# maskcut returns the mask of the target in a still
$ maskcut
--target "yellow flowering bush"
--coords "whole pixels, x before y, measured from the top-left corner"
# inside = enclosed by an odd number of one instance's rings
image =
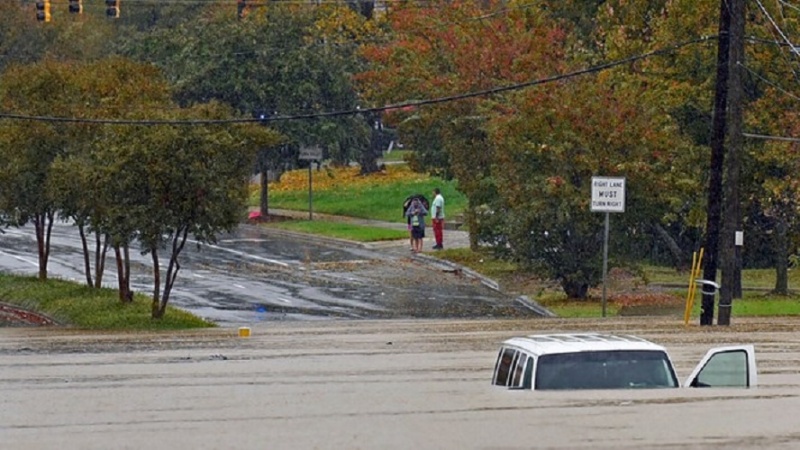
[[[428,179],[427,175],[413,172],[405,165],[390,165],[383,171],[367,175],[360,175],[360,167],[333,167],[327,166],[318,171],[313,167],[312,179],[314,191],[334,190],[346,186],[350,188],[355,187],[363,187],[394,183],[400,181],[420,181]],[[284,173],[279,182],[270,183],[269,188],[270,192],[281,192],[304,191],[308,189],[308,169],[299,169]]]

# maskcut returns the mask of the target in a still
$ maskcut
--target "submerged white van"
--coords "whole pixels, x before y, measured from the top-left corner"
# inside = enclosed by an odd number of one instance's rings
[[[492,380],[493,385],[516,389],[550,390],[589,389],[681,388],[674,367],[664,347],[636,336],[588,333],[584,334],[546,334],[511,338],[503,342],[498,354]],[[754,348],[751,344],[711,348],[684,383],[682,387],[755,387],[757,383],[757,373]]]

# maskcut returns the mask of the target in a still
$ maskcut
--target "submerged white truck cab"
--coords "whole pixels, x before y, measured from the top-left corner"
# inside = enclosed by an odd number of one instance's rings
[[[683,384],[679,383],[674,367],[665,348],[652,342],[635,336],[588,333],[570,334],[545,334],[511,338],[503,342],[498,354],[492,380],[493,385],[516,389],[551,390],[580,389],[623,389],[646,388],[709,387],[755,387],[757,383],[757,373],[754,349],[752,345],[729,346],[710,349]]]

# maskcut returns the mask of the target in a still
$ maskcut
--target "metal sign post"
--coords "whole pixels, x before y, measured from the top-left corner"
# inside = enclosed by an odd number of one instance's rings
[[[314,146],[316,147],[300,147],[299,159],[309,161],[308,173],[309,205],[309,221],[313,221],[313,214],[312,173],[312,161],[318,161],[322,159],[322,148]]]
[[[609,228],[610,222],[609,213],[613,212],[617,213],[621,213],[625,211],[625,178],[597,177],[592,177],[592,185],[591,212],[605,212],[602,279],[603,286],[602,291],[602,317],[606,317],[607,303],[606,288],[607,278]]]

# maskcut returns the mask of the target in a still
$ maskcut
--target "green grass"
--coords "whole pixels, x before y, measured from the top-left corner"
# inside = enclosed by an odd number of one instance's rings
[[[265,226],[294,231],[362,242],[369,242],[389,240],[408,239],[408,231],[366,226],[340,222],[324,221],[316,220],[314,221],[295,221],[277,222],[266,224]]]
[[[732,317],[756,316],[758,317],[769,316],[777,316],[800,315],[800,298],[796,297],[781,297],[759,294],[743,294],[744,299],[734,299],[732,309]],[[696,313],[699,317],[699,307]]]
[[[498,281],[504,290],[516,294],[523,294],[543,305],[561,317],[576,318],[602,317],[602,304],[599,298],[583,301],[570,300],[552,283],[537,282],[532,274],[525,274],[513,263],[496,259],[487,251],[474,252],[468,249],[454,249],[437,252],[435,256],[463,265]],[[775,271],[767,269],[743,270],[742,281],[745,291],[742,299],[734,299],[732,313],[732,317],[754,317],[800,315],[800,294],[784,297],[767,293],[774,287]],[[685,302],[688,285],[688,273],[681,273],[670,267],[644,266],[643,272],[650,285],[654,284],[672,286],[671,291],[679,302]],[[701,296],[698,290],[693,306],[692,319],[699,317]],[[606,310],[607,316],[617,316],[620,312],[620,308],[609,300]],[[790,270],[790,286],[800,284],[800,274]],[[715,304],[715,316],[717,312]]]
[[[158,320],[151,320],[150,298],[143,295],[136,295],[132,303],[123,304],[119,301],[117,291],[113,289],[93,289],[81,284],[62,280],[51,279],[43,282],[34,277],[22,277],[0,273],[0,301],[19,306],[48,315],[60,323],[81,329],[104,330],[166,330],[213,327],[213,324],[178,308],[169,307],[164,317]]]
[[[486,276],[500,281],[500,280],[514,275],[517,271],[517,265],[508,261],[500,260],[492,256],[488,250],[474,251],[464,248],[448,249],[436,252],[435,256],[472,269]]]
[[[463,213],[466,203],[464,195],[457,191],[453,182],[445,182],[439,179],[430,178],[419,182],[405,181],[368,186],[344,187],[331,190],[314,191],[312,199],[313,211],[322,213],[403,223],[405,219],[402,215],[402,204],[409,195],[420,193],[433,200],[432,189],[439,186],[445,199],[446,216],[452,218]],[[309,206],[307,188],[305,189],[282,192],[269,192],[269,205],[274,208],[307,211]],[[250,206],[258,206],[258,193],[250,199]]]
[[[643,267],[647,281],[650,283],[673,285],[684,285],[688,286],[689,278],[689,272],[679,272],[672,267],[645,265]],[[742,285],[752,289],[770,290],[774,288],[775,282],[775,269],[747,269],[742,272]],[[795,286],[800,285],[800,271],[794,270],[789,270],[789,284]],[[718,282],[721,278],[721,275],[718,271],[717,278]]]

